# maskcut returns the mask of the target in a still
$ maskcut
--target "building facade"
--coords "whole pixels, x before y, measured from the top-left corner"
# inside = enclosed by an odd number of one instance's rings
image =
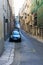
[[[10,20],[11,16],[9,15],[11,15],[11,11],[9,1],[8,0],[4,0],[3,5],[3,13],[4,25],[4,39],[6,40],[10,33]]]
[[[14,25],[15,19],[14,7],[14,0],[9,0],[9,5],[10,3],[11,11],[10,9],[11,13],[10,15],[11,17],[10,26],[10,30],[11,34],[14,29]]]
[[[14,20],[13,22],[14,19],[12,9],[11,4],[9,4],[13,1],[5,0],[4,0],[3,7],[3,12],[4,24],[4,39],[6,40],[9,36],[14,28]]]
[[[33,18],[34,16],[34,25],[37,25],[39,27],[43,27],[43,0],[32,0],[31,3],[31,13]]]
[[[0,0],[0,55],[1,55],[4,49],[4,41],[7,39],[14,28],[14,23],[12,23],[14,18],[12,12],[12,8],[11,8],[9,0]]]
[[[24,8],[23,6],[20,12],[20,21],[22,26],[20,26],[24,29],[26,29],[24,30],[32,34],[39,35],[43,36],[43,0],[26,0],[24,6],[23,4]],[[40,31],[41,31],[41,32],[40,33]]]
[[[32,17],[31,14],[31,7],[30,9],[31,5],[31,4],[29,0],[26,0],[25,3],[22,8],[20,12],[20,18],[21,24],[25,31],[28,31],[28,25],[30,24],[31,26],[31,22],[30,22]]]
[[[33,21],[33,26],[34,30],[33,31],[34,33],[32,34],[38,35],[42,37],[43,37],[43,0],[32,0],[31,6],[31,10]]]
[[[3,26],[4,28],[3,21],[3,0],[0,0],[0,55],[1,55],[4,49],[4,29]]]

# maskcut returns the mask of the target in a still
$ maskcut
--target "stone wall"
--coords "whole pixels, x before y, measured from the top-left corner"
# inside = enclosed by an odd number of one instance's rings
[[[1,56],[4,50],[4,40],[2,39],[0,39],[0,56]]]

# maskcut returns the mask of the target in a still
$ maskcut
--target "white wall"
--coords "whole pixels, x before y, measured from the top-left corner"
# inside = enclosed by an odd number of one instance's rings
[[[3,3],[3,14],[7,20],[7,0],[4,0]]]
[[[3,51],[4,45],[4,39],[3,41],[4,37],[4,35],[3,31],[4,33],[3,22],[3,0],[0,0],[0,56]]]
[[[3,36],[3,0],[0,0],[0,38],[4,37]]]

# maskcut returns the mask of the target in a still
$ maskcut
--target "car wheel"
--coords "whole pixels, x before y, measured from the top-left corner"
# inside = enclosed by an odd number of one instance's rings
[[[10,37],[9,42],[12,42],[12,39]]]
[[[19,40],[21,43],[21,38]]]

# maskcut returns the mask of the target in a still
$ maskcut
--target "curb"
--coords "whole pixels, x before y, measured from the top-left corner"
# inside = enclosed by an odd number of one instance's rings
[[[24,32],[29,36],[33,38],[42,43],[43,43],[43,39],[40,38],[32,35],[28,33],[23,30],[22,31]]]
[[[14,52],[14,44],[12,44],[7,41],[5,43],[5,50],[0,58],[0,65],[9,65],[13,62]]]

